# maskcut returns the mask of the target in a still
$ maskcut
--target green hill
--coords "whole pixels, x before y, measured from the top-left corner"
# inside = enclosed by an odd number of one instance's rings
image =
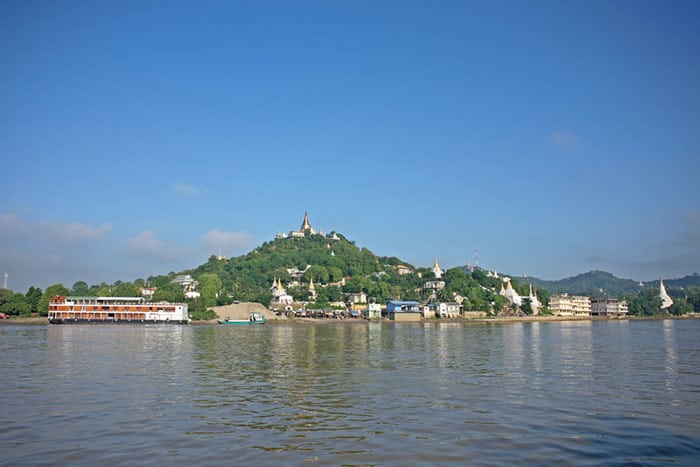
[[[324,285],[318,292],[331,302],[340,299],[340,283],[347,277],[342,292],[358,292],[362,290],[378,299],[383,299],[389,295],[403,296],[406,291],[420,286],[420,279],[414,274],[401,276],[395,266],[405,263],[394,257],[379,257],[366,248],[360,248],[340,234],[333,232],[329,235],[308,235],[304,237],[280,238],[264,243],[248,254],[222,261],[213,256],[204,264],[191,271],[194,277],[209,273],[215,274],[221,279],[223,290],[230,291],[234,299],[269,303],[269,289],[275,278],[280,278],[283,284],[298,282],[299,286],[292,286],[288,292],[298,300],[306,300],[309,288],[302,285],[313,279],[315,284]],[[327,287],[335,287],[326,292]]]
[[[659,284],[658,280],[645,282],[640,286],[639,282],[633,280],[619,278],[608,272],[595,270],[571,277],[553,281],[537,279],[533,277],[525,279],[525,282],[530,283],[535,287],[544,289],[553,294],[564,293],[579,295],[621,297],[639,293],[648,288],[658,289]],[[694,286],[700,286],[700,276],[696,273],[677,279],[669,279],[663,281],[669,291]]]
[[[639,283],[628,279],[620,279],[608,272],[596,270],[584,273],[571,277],[552,281],[542,280],[535,278],[529,278],[525,281],[538,288],[543,288],[553,294],[566,293],[577,295],[596,296],[611,296],[618,297],[639,292],[640,288]]]
[[[500,285],[500,280],[487,277],[481,270],[469,275],[459,268],[446,271],[443,279],[446,285],[443,289],[435,291],[425,287],[425,282],[435,278],[431,268],[417,268],[395,257],[378,256],[366,248],[360,248],[340,234],[333,232],[329,236],[320,235],[280,238],[264,243],[248,254],[224,261],[212,255],[205,264],[186,272],[199,280],[202,289],[202,280],[215,276],[220,280],[220,292],[217,304],[223,304],[227,300],[255,301],[267,305],[271,298],[269,290],[275,278],[279,278],[289,294],[299,301],[309,300],[308,283],[313,280],[318,297],[316,303],[327,303],[343,300],[344,294],[364,292],[370,301],[384,303],[392,299],[415,300],[422,303],[431,300],[454,301],[456,293],[465,298],[465,309],[489,311],[493,305],[497,310],[505,305],[505,298],[497,295]],[[514,286],[519,293],[527,294],[526,287],[514,282]],[[407,274],[400,274],[399,265],[407,266],[411,272]]]

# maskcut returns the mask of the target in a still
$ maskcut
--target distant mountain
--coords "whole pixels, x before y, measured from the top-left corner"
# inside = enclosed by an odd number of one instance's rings
[[[672,287],[683,288],[693,286],[700,286],[700,274],[696,273],[691,274],[693,275],[688,275],[682,278],[674,279],[664,279],[664,283],[667,288]],[[658,285],[658,280],[654,282]]]
[[[592,296],[615,296],[619,297],[637,293],[647,287],[658,287],[658,281],[652,281],[644,282],[642,286],[637,281],[619,278],[608,272],[596,270],[559,280],[544,280],[532,277],[522,280],[526,283],[530,283],[535,287],[544,289],[553,294],[564,293]],[[700,276],[696,273],[679,279],[663,280],[668,288],[687,287],[693,285],[700,285]]]

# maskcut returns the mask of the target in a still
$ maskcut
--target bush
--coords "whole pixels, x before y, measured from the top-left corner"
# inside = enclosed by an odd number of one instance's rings
[[[191,312],[191,319],[197,321],[208,320],[215,319],[217,316],[215,312],[211,309],[204,310],[199,310]]]

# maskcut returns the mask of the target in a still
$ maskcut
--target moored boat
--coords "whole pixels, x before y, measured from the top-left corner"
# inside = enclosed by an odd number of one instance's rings
[[[179,324],[188,324],[190,320],[188,313],[188,305],[184,303],[154,302],[146,302],[143,297],[77,297],[55,296],[51,300],[48,307],[48,319],[51,324],[85,323],[96,324],[135,324],[146,323]]]
[[[261,313],[257,312],[251,312],[248,319],[233,319],[227,318],[222,320],[218,320],[218,324],[235,325],[252,325],[265,324],[267,320]]]

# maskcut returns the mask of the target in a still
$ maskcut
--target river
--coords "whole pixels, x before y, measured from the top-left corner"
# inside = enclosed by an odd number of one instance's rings
[[[457,464],[480,465],[528,464],[551,465],[700,465],[700,320],[598,321],[484,323],[416,323],[290,324],[259,326],[65,325],[0,325],[0,465],[250,465],[424,465]]]

